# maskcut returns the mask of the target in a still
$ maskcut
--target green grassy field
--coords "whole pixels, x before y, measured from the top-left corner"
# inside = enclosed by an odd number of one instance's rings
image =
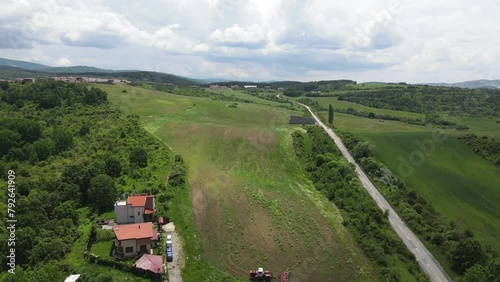
[[[334,124],[337,128],[350,131],[375,145],[374,155],[394,173],[400,176],[411,187],[415,189],[445,216],[474,232],[480,240],[500,251],[500,209],[498,205],[500,201],[500,192],[498,184],[500,183],[500,169],[489,162],[476,155],[470,148],[455,137],[467,133],[450,130],[444,130],[447,137],[443,143],[434,142],[435,150],[429,155],[425,154],[421,165],[417,156],[422,150],[416,145],[415,141],[421,142],[427,139],[432,140],[433,130],[430,126],[416,126],[394,121],[381,121],[341,114],[335,114]],[[463,118],[464,122],[471,126],[471,132],[495,137],[498,133],[495,121],[476,118]],[[412,153],[418,165],[412,165],[412,170],[404,168],[400,157],[409,160]]]
[[[108,99],[128,114],[138,114],[143,127],[168,145],[173,151],[182,155],[187,163],[189,183],[191,190],[191,203],[177,203],[171,207],[191,213],[190,204],[197,232],[188,237],[182,230],[190,230],[189,220],[180,222],[178,226],[186,242],[196,244],[194,234],[202,238],[203,246],[202,253],[194,253],[201,250],[185,246],[189,262],[195,256],[200,255],[212,265],[245,281],[248,270],[261,266],[277,274],[286,270],[290,271],[297,281],[356,281],[377,280],[374,269],[344,227],[338,210],[314,188],[296,159],[291,142],[291,133],[297,128],[287,124],[290,111],[274,107],[249,103],[238,103],[237,109],[228,107],[231,102],[180,96],[125,86],[113,86],[99,85],[110,94]],[[184,277],[195,277],[188,263],[184,272]],[[128,93],[121,93],[124,88]],[[241,93],[246,98],[252,97]]]
[[[328,108],[330,103],[334,109],[346,109],[351,108],[359,112],[372,112],[376,114],[384,115],[390,115],[399,117],[412,118],[424,120],[425,118],[424,114],[407,112],[403,111],[398,111],[386,109],[382,109],[370,107],[355,103],[351,102],[338,100],[338,97],[307,97],[314,101],[316,101],[323,107]]]
[[[274,101],[269,100],[261,99],[258,97],[247,94],[242,91],[244,90],[234,90],[230,89],[224,90],[211,89],[207,89],[207,92],[212,93],[217,93],[229,97],[233,96],[233,97],[252,101],[255,103],[268,105],[275,106],[279,107],[285,105],[290,105],[288,104],[282,103]],[[260,94],[268,96],[274,96],[277,94],[273,92],[263,92],[265,93],[260,93]],[[293,104],[292,104],[296,109],[300,109],[299,105]]]

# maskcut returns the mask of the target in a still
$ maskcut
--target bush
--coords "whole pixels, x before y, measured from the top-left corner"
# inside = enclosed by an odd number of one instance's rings
[[[133,148],[129,156],[129,160],[131,164],[135,164],[140,167],[146,167],[148,163],[148,156],[146,151],[144,148],[136,147],[137,148]]]

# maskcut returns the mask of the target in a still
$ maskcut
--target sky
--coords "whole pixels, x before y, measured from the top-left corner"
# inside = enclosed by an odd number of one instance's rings
[[[479,79],[500,79],[500,4],[493,0],[445,0],[361,0],[343,1],[321,0],[160,0],[137,1],[109,0],[0,0],[0,57],[34,62],[52,66],[86,65],[109,69],[131,69],[163,72],[196,78],[218,78],[255,81],[288,80],[306,81],[332,79],[352,79],[360,82],[375,81],[421,83],[426,82],[454,82]]]

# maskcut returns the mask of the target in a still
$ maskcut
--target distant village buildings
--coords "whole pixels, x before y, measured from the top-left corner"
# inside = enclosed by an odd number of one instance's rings
[[[58,81],[71,82],[75,83],[79,82],[86,83],[98,83],[117,84],[129,84],[130,82],[129,80],[115,79],[104,78],[88,77],[84,77],[66,76],[63,76],[59,77],[51,77],[52,80]]]
[[[130,84],[132,81],[122,79],[98,78],[94,77],[66,76],[56,76],[48,78],[55,81],[61,81],[73,83],[96,83],[117,84]],[[33,83],[38,80],[42,80],[47,78],[35,79],[37,78],[17,78],[12,80],[4,79],[0,79],[0,81],[14,82],[21,83]]]

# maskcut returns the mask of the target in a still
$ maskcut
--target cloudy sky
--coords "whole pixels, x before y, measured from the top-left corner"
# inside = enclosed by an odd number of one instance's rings
[[[0,0],[0,57],[30,61],[53,66],[86,65],[104,68],[150,70],[200,78],[212,77],[245,80],[268,80],[289,79],[293,80],[352,79],[359,81],[452,82],[476,79],[500,79],[500,5],[494,0],[453,0],[366,0],[342,1],[320,0],[158,0],[139,1],[99,0],[74,1],[70,0]]]

